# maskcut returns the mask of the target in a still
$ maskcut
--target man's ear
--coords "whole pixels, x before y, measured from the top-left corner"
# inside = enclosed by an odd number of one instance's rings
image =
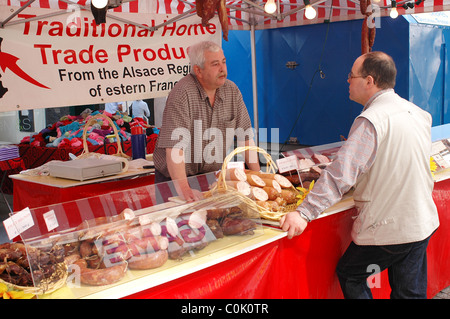
[[[198,77],[202,76],[201,75],[201,69],[198,65],[194,65],[193,70],[194,70],[194,74]]]
[[[370,75],[369,74],[366,78],[367,84],[372,86],[376,86],[376,84],[374,78]]]

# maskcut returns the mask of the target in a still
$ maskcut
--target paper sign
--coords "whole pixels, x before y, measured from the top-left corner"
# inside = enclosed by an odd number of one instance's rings
[[[278,164],[279,173],[282,173],[298,169],[298,160],[296,156],[294,155],[291,156],[276,160],[277,166]]]
[[[59,226],[54,210],[50,210],[50,211],[44,214],[43,215],[48,231],[50,231],[58,227]]]
[[[90,11],[82,10],[67,10],[67,14],[62,14],[60,9],[30,8],[14,17],[8,27],[0,28],[1,48],[0,53],[2,86],[7,89],[0,100],[0,110],[5,111],[91,104],[146,99],[166,96],[177,82],[191,71],[187,50],[192,44],[207,40],[220,44],[222,35],[220,23],[217,16],[208,21],[209,27],[203,26],[198,16],[193,15],[172,23],[165,23],[176,17],[176,15],[145,13],[108,12],[107,22],[97,26]],[[11,6],[0,6],[0,21],[4,21],[11,16]],[[136,27],[136,23],[148,28]],[[161,26],[154,30],[147,29],[157,26]],[[118,15],[122,19],[113,19]]]
[[[31,213],[28,207],[20,211],[19,211],[3,222],[5,229],[10,240],[11,240],[19,235],[23,232],[28,229],[34,225],[34,221],[32,217]]]

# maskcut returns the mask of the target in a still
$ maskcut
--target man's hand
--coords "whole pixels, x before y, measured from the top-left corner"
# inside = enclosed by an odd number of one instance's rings
[[[179,181],[174,181],[174,184],[179,196],[184,200],[187,202],[191,202],[203,199],[203,195],[199,190],[193,189],[189,186],[189,184],[187,180],[177,180]]]
[[[280,222],[280,226],[283,231],[287,231],[288,233],[287,237],[290,239],[301,234],[305,229],[308,223],[304,218],[300,216],[299,212],[295,211],[287,214],[281,218]]]
[[[166,157],[168,170],[175,187],[179,196],[185,201],[190,202],[203,199],[203,196],[201,192],[190,187],[186,174],[185,167],[184,157],[184,153],[182,149],[170,148],[166,148]]]

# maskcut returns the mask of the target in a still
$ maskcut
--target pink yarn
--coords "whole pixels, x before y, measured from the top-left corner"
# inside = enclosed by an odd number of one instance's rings
[[[96,141],[99,145],[103,145],[103,137],[100,135],[94,132],[92,132],[89,134],[89,138]]]
[[[75,147],[74,148],[82,146],[82,141],[78,138],[74,138],[70,141],[71,147]]]

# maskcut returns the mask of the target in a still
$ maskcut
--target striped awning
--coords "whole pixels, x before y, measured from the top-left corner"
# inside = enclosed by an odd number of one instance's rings
[[[256,29],[263,29],[322,23],[327,20],[331,22],[358,19],[365,17],[360,13],[360,0],[310,0],[311,4],[317,11],[316,17],[310,21],[306,18],[304,12],[305,6],[303,0],[279,0],[279,12],[272,14],[265,13],[263,9],[266,0],[225,0],[229,18],[229,26],[231,30],[249,29],[252,23]],[[195,14],[195,1],[181,0],[124,0],[121,6],[110,10],[117,12],[142,13],[174,14],[186,15]],[[406,14],[445,11],[450,10],[450,0],[400,0],[396,2],[399,15]],[[71,4],[88,5],[90,0],[71,1],[67,0],[35,0],[29,7],[35,7],[67,10]],[[373,17],[389,15],[392,4],[391,0],[373,0]],[[7,4],[13,6],[22,6],[30,1],[6,0]]]

